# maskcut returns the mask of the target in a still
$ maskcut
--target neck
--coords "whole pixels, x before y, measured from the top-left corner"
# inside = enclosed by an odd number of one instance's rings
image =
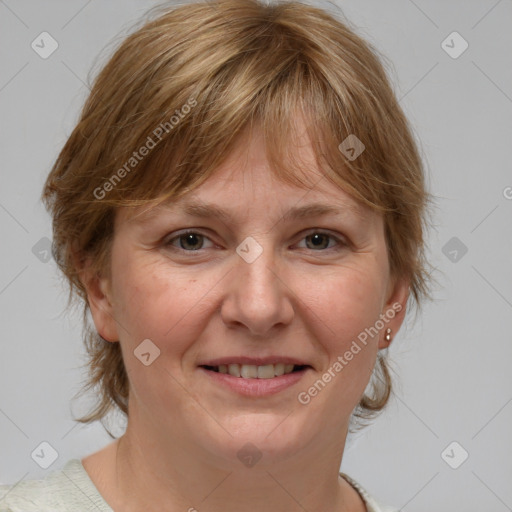
[[[117,442],[110,445],[103,461],[106,465],[102,477],[97,478],[103,483],[102,493],[113,509],[125,512],[145,510],[200,512],[204,510],[211,512],[288,512],[292,510],[325,511],[366,511],[365,506],[355,490],[338,475],[347,431],[341,435],[336,446],[323,446],[324,440],[314,440],[307,446],[286,457],[264,454],[253,466],[248,458],[245,465],[239,458],[234,459],[206,450],[179,431],[163,435],[156,427],[130,411],[130,418],[126,432]]]

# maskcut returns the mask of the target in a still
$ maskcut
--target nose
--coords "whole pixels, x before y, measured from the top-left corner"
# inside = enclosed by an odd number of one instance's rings
[[[290,324],[294,315],[292,300],[293,294],[283,272],[276,263],[274,253],[269,247],[265,247],[257,259],[250,263],[236,254],[235,259],[235,268],[228,274],[230,279],[221,309],[221,316],[225,324],[231,328],[246,328],[252,335],[261,337],[270,335],[272,331]]]

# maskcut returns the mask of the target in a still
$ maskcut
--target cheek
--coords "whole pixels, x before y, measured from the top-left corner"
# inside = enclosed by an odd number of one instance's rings
[[[206,293],[219,279],[205,280],[204,277],[197,279],[197,272],[180,272],[166,264],[143,263],[126,259],[120,264],[116,282],[115,294],[118,298],[116,314],[124,329],[121,339],[126,349],[134,350],[144,339],[151,339],[163,353],[171,352],[174,356],[183,354],[190,344],[190,340],[202,330],[201,313],[208,303]]]
[[[336,273],[316,284],[311,283],[309,287],[303,290],[302,296],[309,297],[307,302],[314,308],[320,319],[324,321],[332,334],[343,340],[358,334],[360,330],[373,324],[378,318],[381,308],[383,288],[382,276],[372,268],[348,268],[337,269]]]
[[[377,265],[339,267],[328,279],[310,281],[301,287],[300,294],[311,312],[310,316],[317,326],[316,337],[320,345],[319,349],[324,353],[324,371],[333,366],[334,362],[342,358],[343,371],[334,373],[339,376],[334,381],[345,390],[353,389],[355,394],[362,393],[374,366],[379,336],[373,328],[381,313],[384,281]]]
[[[208,283],[193,277],[192,273],[185,275],[168,266],[143,264],[125,259],[118,269],[114,293],[117,298],[115,315],[124,329],[120,329],[120,338],[125,366],[129,376],[131,393],[137,397],[136,402],[145,407],[163,407],[159,410],[178,410],[182,407],[183,391],[180,383],[181,365],[184,357],[193,342],[204,328],[204,319],[205,297]],[[151,363],[146,367],[136,355],[149,351]],[[143,345],[150,348],[143,350],[137,350],[141,343],[148,338],[158,348],[159,352],[151,345]]]

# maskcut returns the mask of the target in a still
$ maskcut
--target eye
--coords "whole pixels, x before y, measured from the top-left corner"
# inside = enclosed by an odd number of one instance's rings
[[[187,252],[194,252],[213,247],[213,244],[207,236],[192,230],[187,230],[174,236],[166,241],[164,241],[164,245],[173,249],[180,250]],[[341,248],[348,245],[343,240],[329,233],[321,231],[312,231],[300,240],[306,242],[306,247],[302,246],[304,248],[316,251],[335,248],[337,244]],[[212,245],[205,247],[205,241],[209,241]]]
[[[329,233],[321,231],[314,231],[305,236],[302,240],[306,240],[306,248],[314,250],[330,249],[334,247],[331,244],[329,247],[329,242],[335,241],[337,245],[342,246],[346,246],[347,244],[337,237]],[[310,242],[308,245],[308,240]]]
[[[166,241],[164,245],[169,246],[189,252],[198,251],[204,248],[204,241],[209,239],[204,235],[194,231],[186,231]],[[180,245],[176,246],[175,241]]]

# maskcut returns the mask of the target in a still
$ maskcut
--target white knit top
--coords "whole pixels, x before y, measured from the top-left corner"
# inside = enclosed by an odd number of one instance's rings
[[[99,492],[79,459],[70,459],[62,470],[55,470],[42,479],[22,481],[17,484],[9,485],[0,485],[0,512],[114,512]],[[365,502],[368,512],[397,512],[399,510],[381,505],[360,485],[344,473],[339,474],[353,486]]]

